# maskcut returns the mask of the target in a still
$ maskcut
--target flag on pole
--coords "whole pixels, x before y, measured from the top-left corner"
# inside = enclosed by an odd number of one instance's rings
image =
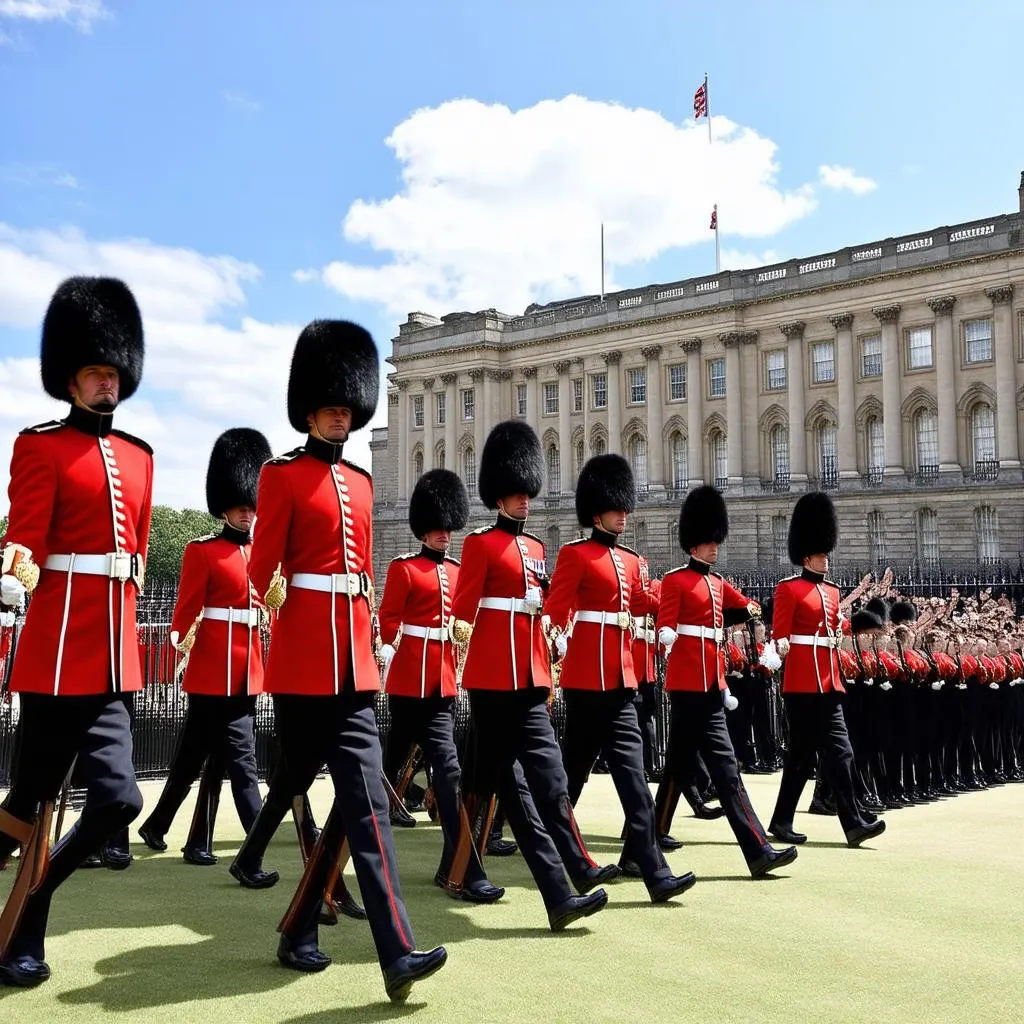
[[[694,98],[694,118],[697,119],[707,116],[708,108],[708,91],[707,76],[704,81],[695,93]]]
[[[718,226],[717,217],[717,204],[714,205],[710,221],[709,229],[717,231]]]

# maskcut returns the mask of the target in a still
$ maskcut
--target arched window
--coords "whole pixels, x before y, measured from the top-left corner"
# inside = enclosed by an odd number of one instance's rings
[[[647,443],[645,438],[637,436],[631,441],[629,449],[629,459],[633,471],[635,483],[638,492],[642,493],[647,491],[648,487],[647,458]]]
[[[834,423],[823,423],[819,428],[817,433],[818,445],[818,458],[820,486],[824,488],[835,488],[838,484],[837,429]]]
[[[878,567],[886,563],[886,541],[884,515],[881,511],[875,510],[868,514],[868,526],[870,557],[874,566]]]
[[[553,524],[548,528],[547,535],[546,558],[549,568],[549,573],[554,564],[559,549],[561,545],[560,534],[560,529],[557,524]]]
[[[414,456],[413,463],[414,477],[416,481],[423,475],[424,469],[424,460],[423,451],[417,450]]]
[[[788,487],[790,482],[789,436],[787,426],[777,425],[771,430],[770,441],[772,482],[778,487]]]
[[[648,541],[648,530],[646,521],[643,519],[634,519],[631,524],[632,530],[631,546],[642,555],[646,553]]]
[[[998,467],[996,448],[996,430],[992,407],[985,403],[979,403],[973,408],[970,419],[971,445],[975,476],[981,478],[996,478]]]
[[[885,455],[883,421],[877,417],[872,417],[866,423],[866,443],[868,475],[870,482],[877,483],[881,482],[885,467]]]
[[[788,548],[788,529],[789,523],[786,515],[777,515],[772,517],[771,522],[772,546],[772,557],[774,562],[785,565],[789,565]]]
[[[601,436],[594,439],[592,446],[592,451],[594,456],[605,454],[606,448],[605,441]]]
[[[721,431],[715,431],[711,438],[711,460],[714,483],[720,490],[726,488],[728,483],[728,456],[727,439],[725,433]]]
[[[975,515],[976,522],[978,557],[981,562],[988,564],[998,563],[999,559],[999,544],[998,513],[995,508],[988,506],[982,506],[977,509]]]
[[[672,479],[673,487],[679,490],[686,489],[688,482],[688,457],[687,442],[680,432],[674,432],[670,439],[670,450]]]
[[[547,450],[547,472],[548,482],[547,491],[549,495],[557,495],[561,493],[560,463],[560,459],[558,447],[554,445],[550,445]]]
[[[922,565],[930,568],[938,565],[939,559],[939,540],[938,521],[936,513],[930,508],[919,509],[917,516],[917,540],[919,561]]]
[[[581,438],[574,444],[575,474],[576,478],[578,479],[585,462],[585,447],[583,439]]]
[[[468,446],[463,452],[462,465],[462,473],[464,482],[468,491],[471,493],[476,489],[476,474],[475,453],[472,446]]]
[[[938,471],[938,449],[937,418],[935,413],[926,409],[919,410],[914,419],[914,428],[916,467],[919,476],[936,476]]]
[[[443,443],[436,449],[436,462],[437,468],[443,469],[446,468],[446,450]]]

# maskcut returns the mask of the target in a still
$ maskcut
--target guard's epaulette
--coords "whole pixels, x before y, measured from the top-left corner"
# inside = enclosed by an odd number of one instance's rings
[[[421,553],[418,551],[410,551],[396,556],[392,561],[408,560],[416,557]]]
[[[561,546],[566,547],[588,542],[592,538],[586,537],[582,537],[566,542]]]
[[[373,476],[371,472],[363,467],[355,463],[345,459],[340,460],[345,466],[358,472],[370,479],[372,482]]]
[[[667,571],[664,575],[663,580],[669,576],[686,570],[688,567],[687,565],[683,565]]]
[[[37,434],[46,433],[66,425],[62,421],[52,420],[46,422],[25,428],[19,432],[23,435],[28,434]]]
[[[790,576],[782,578],[779,582],[782,583],[787,582],[795,580],[802,578],[802,573],[797,573]]]
[[[640,556],[638,552],[631,548],[621,543],[617,543],[616,546],[618,549],[624,551],[633,555],[639,558]]]
[[[223,535],[221,533],[213,532],[193,539],[192,543],[203,543],[218,539]]]
[[[300,446],[288,452],[270,459],[266,464],[269,465],[280,465],[289,463],[293,461],[304,453],[305,449]]]
[[[531,533],[527,531],[523,531],[522,536],[528,537],[534,540],[543,545],[546,545],[542,538],[535,534]]]
[[[461,563],[460,560],[450,556],[446,555],[444,560],[453,564],[460,567]]]
[[[118,429],[113,429],[109,432],[119,438],[133,444],[142,449],[150,455],[153,456],[153,449],[148,443],[134,435]]]
[[[471,531],[468,535],[480,535],[490,531],[490,530],[495,529],[495,524],[488,524]]]

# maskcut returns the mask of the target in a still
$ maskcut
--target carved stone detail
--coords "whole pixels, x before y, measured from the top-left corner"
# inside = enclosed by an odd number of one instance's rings
[[[522,373],[524,377],[528,378],[532,378],[536,376],[538,371],[537,366],[533,365],[522,368]]]
[[[742,344],[747,345],[756,344],[759,336],[759,331],[755,330],[750,330],[741,333],[740,339]]]
[[[872,312],[881,324],[892,323],[896,323],[901,311],[901,304],[892,304],[884,306],[873,307]]]
[[[702,345],[702,340],[699,338],[691,338],[679,342],[679,347],[688,354],[694,352],[700,352]]]
[[[572,360],[567,359],[555,361],[553,367],[556,373],[560,375],[568,373],[569,370],[572,364]]]
[[[474,368],[469,371],[469,376],[472,381],[476,382],[482,380],[485,371],[481,368]]]
[[[849,330],[852,326],[854,314],[850,312],[845,312],[833,315],[828,318],[833,327],[837,330]]]
[[[641,354],[649,361],[657,360],[659,358],[662,351],[662,347],[659,343],[641,348]]]
[[[434,389],[435,379],[434,377],[423,378],[423,388],[425,392],[430,392]]]
[[[787,339],[802,339],[804,331],[806,325],[804,321],[795,321],[780,325],[779,330]]]
[[[956,297],[951,295],[946,295],[928,299],[927,304],[935,314],[950,314],[956,302]]]
[[[399,390],[403,392],[407,390],[409,386],[410,382],[407,380],[397,380],[396,385]]]
[[[458,378],[458,374],[451,372],[441,373],[440,378],[441,382],[446,386],[456,383]]]
[[[1002,304],[1012,301],[1014,293],[1013,285],[1000,286],[986,290],[985,295],[995,304]]]
[[[601,354],[601,357],[607,365],[617,364],[621,361],[622,355],[621,351],[617,350],[613,350]]]
[[[719,335],[719,340],[727,350],[728,349],[738,346],[742,338],[742,332],[734,331]]]

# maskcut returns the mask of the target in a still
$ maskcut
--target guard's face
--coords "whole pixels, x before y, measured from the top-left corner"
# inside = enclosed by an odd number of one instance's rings
[[[314,435],[332,443],[339,444],[344,443],[347,439],[351,429],[352,419],[352,411],[348,407],[324,407],[311,414],[307,418],[311,431]]]
[[[604,531],[618,536],[622,535],[626,528],[628,517],[628,513],[624,511],[609,511],[594,517],[594,525]]]
[[[691,548],[690,553],[693,557],[709,565],[713,565],[717,562],[719,545],[713,541],[709,541]]]
[[[424,535],[422,539],[423,544],[432,550],[440,552],[445,552],[450,545],[451,537],[450,531],[444,530],[433,530]]]
[[[234,528],[243,532],[248,532],[251,528],[255,520],[256,513],[254,508],[247,506],[238,506],[225,511],[224,518],[228,524]]]
[[[815,554],[804,559],[804,566],[814,572],[823,574],[828,572],[829,564],[829,559],[827,554]]]
[[[115,367],[107,365],[93,365],[84,367],[78,371],[69,383],[69,391],[71,398],[80,404],[96,411],[111,412],[117,407],[119,396],[119,372]]]
[[[529,516],[530,497],[526,494],[518,494],[505,497],[498,502],[498,507],[507,517],[515,519],[524,520]]]

